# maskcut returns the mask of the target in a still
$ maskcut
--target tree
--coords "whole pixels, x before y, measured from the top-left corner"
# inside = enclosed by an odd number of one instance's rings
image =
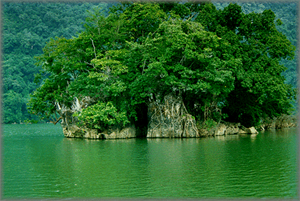
[[[130,43],[128,59],[128,65],[139,70],[135,75],[135,79],[129,84],[131,91],[131,96],[135,97],[137,103],[145,102],[154,95],[162,97],[170,93],[174,93],[178,96],[184,97],[189,106],[191,105],[191,100],[194,99],[193,105],[204,106],[203,110],[207,109],[224,100],[228,94],[234,87],[234,78],[231,73],[239,64],[241,60],[231,57],[222,57],[230,47],[229,42],[220,39],[213,33],[205,31],[200,23],[188,20],[183,21],[179,18],[172,18],[160,24],[159,28],[153,33],[149,34],[147,40],[142,44]],[[204,120],[212,118],[211,114],[205,114]],[[139,62],[135,61],[129,58],[139,58]],[[194,107],[190,107],[187,109],[192,112]]]
[[[228,114],[228,121],[240,122],[246,126],[257,125],[261,118],[269,117],[272,118],[289,112],[291,105],[291,100],[295,100],[295,91],[292,86],[284,83],[285,78],[281,74],[286,68],[280,64],[281,59],[293,59],[295,48],[287,38],[275,28],[282,23],[279,19],[275,23],[275,14],[270,10],[266,10],[261,13],[253,13],[246,14],[242,13],[241,7],[235,4],[230,4],[223,10],[218,10],[211,4],[203,6],[202,11],[197,17],[196,21],[198,21],[204,25],[206,30],[214,32],[221,38],[228,41],[231,45],[231,55],[241,59],[242,63],[233,73],[235,77],[235,88],[229,95],[225,102],[226,107],[222,110]]]
[[[251,13],[245,15],[237,4],[230,4],[222,10],[217,10],[213,4],[207,3],[203,4],[179,3],[169,4],[161,3],[123,3],[112,8],[107,18],[97,11],[87,19],[86,30],[73,39],[57,38],[49,42],[44,49],[44,54],[39,57],[39,64],[45,70],[38,76],[43,79],[43,73],[49,76],[32,96],[29,107],[32,112],[49,117],[58,113],[63,116],[62,111],[71,111],[73,116],[79,120],[81,125],[91,128],[106,129],[110,126],[117,124],[121,126],[138,121],[142,107],[148,105],[150,100],[162,100],[165,95],[172,94],[182,98],[188,112],[196,117],[198,121],[214,120],[218,121],[223,120],[239,122],[246,126],[258,125],[260,118],[273,117],[288,113],[291,107],[290,101],[295,97],[295,92],[291,86],[284,83],[284,78],[281,74],[286,68],[280,64],[280,59],[285,58],[292,59],[295,49],[283,34],[276,30],[275,15],[270,9],[259,14]]]
[[[97,6],[105,11],[109,4],[97,4],[93,3],[75,4],[59,3],[61,4],[51,3],[28,3],[3,2],[3,64],[3,93],[4,97],[9,97],[13,91],[16,96],[24,97],[19,101],[16,99],[9,99],[15,103],[12,103],[5,100],[3,123],[22,122],[27,119],[35,119],[36,117],[29,114],[26,108],[26,104],[29,98],[29,94],[36,90],[38,86],[34,82],[34,74],[37,74],[41,68],[33,64],[36,62],[34,56],[42,54],[42,49],[47,41],[56,36],[64,36],[68,38],[75,36],[77,32],[81,32],[84,28],[82,24],[87,16],[85,10],[91,10]],[[23,108],[20,114],[13,105],[18,104]]]
[[[289,41],[291,41],[292,45],[296,46],[297,42],[297,36],[296,32],[297,28],[297,21],[295,17],[297,6],[295,3],[285,3],[275,2],[277,3],[272,2],[258,3],[253,2],[251,3],[237,3],[241,6],[243,13],[248,14],[252,12],[257,13],[261,13],[265,10],[271,9],[276,15],[275,20],[279,19],[282,23],[275,26],[277,30],[285,35]],[[286,78],[285,82],[292,85],[295,88],[297,88],[297,57],[292,60],[285,59],[281,59],[280,64],[284,65],[288,70],[282,72],[282,74]],[[222,4],[218,3],[213,4],[219,9],[223,9],[229,5],[227,2]],[[297,103],[294,101],[294,107],[297,108]],[[295,110],[294,113],[298,113]]]

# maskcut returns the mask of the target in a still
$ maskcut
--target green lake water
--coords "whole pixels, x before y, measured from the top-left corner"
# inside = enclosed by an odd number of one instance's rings
[[[235,135],[205,138],[173,139],[140,139],[98,140],[76,139],[64,138],[60,125],[44,124],[34,125],[2,125],[2,198],[12,199],[21,198],[200,198],[298,198],[297,155],[298,137],[296,128],[274,131],[266,131],[255,136],[249,135]]]

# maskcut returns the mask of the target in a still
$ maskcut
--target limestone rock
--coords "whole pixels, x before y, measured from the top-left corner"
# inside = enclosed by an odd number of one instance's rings
[[[81,128],[80,128],[76,125],[73,124],[63,127],[63,132],[65,137],[78,138],[84,137],[83,136],[84,134]]]
[[[199,131],[199,136],[202,137],[214,136],[215,135],[215,131],[212,129],[207,130],[209,129],[202,129],[204,128],[200,129],[199,129],[198,133]]]
[[[198,130],[200,137],[205,137],[209,135],[208,130],[206,129],[200,129]]]
[[[235,123],[223,122],[225,123],[221,123],[217,126],[213,128],[208,129],[204,128],[199,128],[199,133],[200,137],[213,136],[231,135],[238,134],[240,130],[239,126],[240,127],[241,126],[240,123]]]
[[[238,135],[239,134],[246,134],[248,133],[244,130],[246,129],[239,129]]]
[[[239,132],[241,134],[258,134],[258,132],[254,127],[246,128],[244,127],[240,129]]]
[[[225,124],[221,124],[216,128],[215,132],[215,136],[218,136],[225,135],[226,130],[227,128]]]
[[[271,118],[266,118],[262,120],[262,127],[267,130],[268,129],[280,129],[285,128],[296,127],[297,125],[297,117],[293,115],[288,115],[284,114],[276,118],[270,119]]]
[[[65,137],[74,138],[78,138],[97,139],[108,139],[135,138],[136,136],[136,129],[134,125],[129,125],[126,127],[121,129],[117,127],[115,127],[111,128],[109,132],[99,133],[97,129],[93,129],[85,128],[84,127],[80,128],[76,125],[72,124],[73,125],[63,126],[63,132],[65,136]]]
[[[184,125],[185,129],[183,131],[182,137],[199,137],[199,135],[197,129],[195,125],[196,125],[196,123],[195,119],[193,119],[191,115],[188,114],[187,117],[187,119]]]
[[[261,131],[265,131],[265,128],[263,125],[259,126],[258,130],[259,129]]]
[[[196,122],[194,118],[188,113],[180,96],[180,95],[176,96],[171,94],[165,96],[162,102],[158,99],[153,101],[149,104],[148,111],[148,116],[149,120],[147,133],[147,137],[150,138],[156,137],[157,138],[161,137],[164,138],[168,137],[170,138],[195,137],[199,137],[198,131],[196,127]]]
[[[239,131],[240,123],[225,123],[226,127],[227,126],[225,134],[229,135],[233,135],[239,133]]]
[[[248,133],[253,134],[258,134],[258,132],[254,127],[250,127],[249,129],[248,127]]]
[[[110,134],[101,134],[102,137],[106,139],[118,139],[135,138],[136,136],[136,129],[134,125],[133,124],[120,130],[119,128],[114,128]]]
[[[83,138],[94,139],[99,139],[100,138],[100,134],[98,134],[97,129],[85,129],[85,133],[83,137]]]
[[[264,130],[268,130],[274,128],[275,128],[275,120],[272,119],[268,117],[263,119],[262,118],[261,126]]]

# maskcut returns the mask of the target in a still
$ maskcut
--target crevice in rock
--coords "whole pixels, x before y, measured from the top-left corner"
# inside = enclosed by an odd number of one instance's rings
[[[146,138],[147,134],[148,118],[148,106],[144,103],[138,106],[137,112],[137,116],[138,120],[136,122],[135,120],[136,133],[136,137],[139,138]]]
[[[171,138],[194,137],[199,137],[198,131],[196,127],[196,122],[194,117],[189,114],[180,95],[171,94],[173,93],[164,96],[163,100],[158,99],[152,99],[149,105],[148,110],[148,120],[149,118],[147,133],[147,137],[167,137]]]

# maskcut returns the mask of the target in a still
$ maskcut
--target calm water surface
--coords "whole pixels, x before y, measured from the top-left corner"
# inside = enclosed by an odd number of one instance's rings
[[[120,197],[137,198],[273,198],[298,198],[297,163],[297,148],[298,144],[296,128],[261,133],[257,136],[243,135],[235,135],[223,137],[190,139],[156,139],[96,140],[70,139],[64,138],[60,125],[44,124],[34,125],[4,125],[2,143],[2,170],[3,198],[116,198]]]

